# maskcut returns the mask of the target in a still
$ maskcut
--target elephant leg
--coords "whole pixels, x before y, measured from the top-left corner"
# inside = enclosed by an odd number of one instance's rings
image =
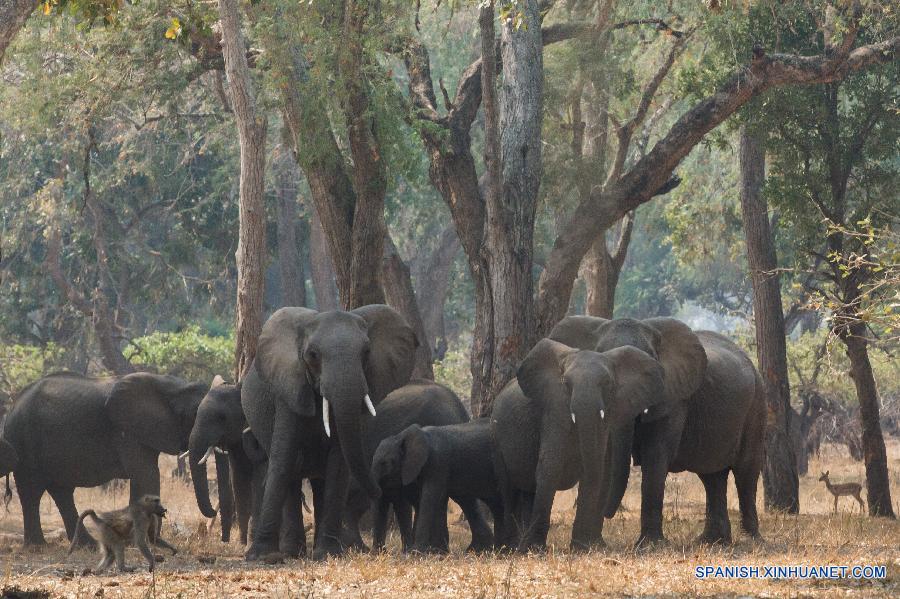
[[[731,543],[731,529],[727,509],[727,486],[729,470],[725,470],[716,473],[699,475],[706,491],[706,520],[703,532],[698,540],[708,543]]]
[[[542,551],[546,548],[546,541],[550,525],[552,505],[558,485],[557,481],[556,468],[552,461],[543,457],[539,460],[536,472],[536,488],[530,510],[530,518],[526,520],[527,524],[523,537],[519,545],[519,552]]]
[[[290,410],[277,408],[270,448],[260,516],[251,546],[245,556],[247,560],[254,560],[278,551],[278,537],[283,505],[289,489],[290,480],[295,474],[295,468],[299,447],[297,436],[298,419]]]
[[[365,492],[356,485],[352,485],[352,488],[349,493],[344,515],[344,520],[342,534],[342,544],[347,548],[361,552],[368,552],[369,550],[362,538],[360,530],[360,519],[372,508],[372,503]]]
[[[159,452],[151,448],[131,442],[121,442],[118,447],[120,460],[130,479],[130,502],[134,503],[144,495],[160,495],[160,476],[158,464],[159,458]]]
[[[279,534],[279,551],[284,555],[290,557],[306,556],[306,541],[301,503],[302,487],[302,480],[299,476],[288,481],[288,488],[282,508],[281,524]]]
[[[741,526],[745,533],[754,538],[760,537],[756,500],[760,468],[739,468],[734,470],[735,483],[737,490],[741,515]]]
[[[384,550],[387,530],[387,525],[391,503],[382,496],[376,501],[374,518],[373,519],[373,535],[372,552],[380,552]],[[406,549],[406,544],[404,541],[404,552]],[[396,504],[394,504],[396,510]]]
[[[321,516],[321,530],[317,530],[315,547],[313,554],[314,559],[321,560],[329,556],[337,556],[342,554],[341,533],[343,506],[345,506],[349,489],[349,471],[338,441],[333,440],[327,459],[326,476],[324,487],[324,512]]]
[[[495,499],[488,504],[491,511],[494,523],[494,549],[497,550],[501,548],[501,537],[503,525],[505,518],[505,513],[503,502]]]
[[[641,462],[642,477],[641,486],[641,518],[640,535],[636,545],[640,546],[644,544],[665,541],[662,528],[663,516],[662,512],[664,499],[665,483],[668,472],[668,450],[661,441],[655,435],[649,435],[649,443],[645,443],[641,448],[642,457]]]
[[[446,529],[446,516],[448,496],[446,489],[446,481],[441,476],[431,476],[422,481],[422,486],[418,509],[416,515],[414,542],[414,551],[426,553],[441,552],[443,548],[442,527],[439,519],[443,520],[443,529]]]
[[[472,534],[472,540],[466,551],[472,551],[476,552],[489,551],[493,548],[493,535],[484,517],[484,515],[476,499],[469,497],[452,498],[459,505],[464,513]]]
[[[401,537],[402,551],[405,553],[410,551],[414,542],[414,534],[412,524],[412,506],[408,500],[400,499],[393,504],[395,516]]]
[[[48,492],[53,499],[63,519],[67,535],[70,541],[73,540],[78,519],[78,513],[74,501],[74,488],[53,487],[49,487]],[[97,550],[98,545],[96,541],[86,530],[82,530],[76,542],[77,547],[89,549],[93,551]]]
[[[229,451],[229,466],[232,472],[232,484],[234,492],[234,502],[239,530],[241,544],[246,545],[248,538],[249,525],[252,509],[252,466],[248,458],[242,454],[242,449],[233,446]]]
[[[24,533],[24,543],[26,547],[47,545],[42,530],[40,518],[40,504],[44,491],[43,487],[28,480],[19,474],[15,474],[16,487],[23,513]]]
[[[221,539],[224,544],[230,542],[231,530],[233,526],[235,513],[234,502],[234,494],[231,477],[231,469],[229,457],[220,453],[215,453],[216,474],[218,487],[219,513],[219,517],[221,528]]]

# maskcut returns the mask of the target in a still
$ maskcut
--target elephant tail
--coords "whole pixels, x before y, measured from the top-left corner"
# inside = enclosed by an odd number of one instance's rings
[[[10,483],[10,473],[5,476],[6,481],[5,485],[4,500],[4,505],[7,511],[9,511],[9,505],[12,499],[13,494]]]

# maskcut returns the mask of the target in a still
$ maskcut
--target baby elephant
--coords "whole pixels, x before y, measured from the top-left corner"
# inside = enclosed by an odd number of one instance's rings
[[[383,485],[393,485],[399,478],[403,485],[413,485],[418,491],[418,504],[416,512],[413,549],[422,552],[447,552],[446,514],[448,498],[452,498],[463,510],[472,532],[472,540],[469,550],[488,550],[495,546],[495,537],[491,532],[477,504],[479,499],[485,502],[491,509],[496,527],[503,522],[502,506],[491,457],[491,432],[489,420],[485,418],[454,425],[421,427],[417,425],[411,425],[398,434],[383,440],[374,454],[372,472],[376,481]]]

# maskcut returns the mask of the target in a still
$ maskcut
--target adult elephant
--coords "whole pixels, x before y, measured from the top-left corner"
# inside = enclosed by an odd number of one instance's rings
[[[296,484],[297,455],[301,459],[301,471],[319,483],[312,487],[317,522],[313,557],[342,554],[341,517],[347,498],[350,474],[372,499],[380,496],[378,487],[371,477],[363,446],[366,419],[376,415],[376,406],[389,393],[407,383],[412,373],[414,353],[418,343],[413,331],[400,314],[386,305],[369,305],[350,311],[318,312],[304,308],[283,308],[274,313],[263,326],[255,359],[241,387],[242,406],[251,429],[269,457],[260,518],[246,558],[254,559],[277,550],[279,514],[291,484]]]
[[[729,472],[733,472],[737,489],[743,529],[751,536],[759,536],[756,496],[757,485],[763,462],[766,410],[762,380],[748,356],[726,337],[710,331],[693,331],[682,322],[669,318],[607,320],[593,317],[575,316],[565,318],[551,331],[550,338],[575,348],[604,352],[613,348],[632,346],[655,358],[664,370],[664,408],[661,417],[647,419],[642,414],[611,436],[610,489],[606,505],[606,517],[612,517],[618,509],[627,484],[631,456],[642,471],[640,543],[663,541],[662,516],[665,481],[668,472],[690,471],[696,473],[704,484],[707,504],[705,527],[699,540],[707,542],[731,542],[731,529],[727,511],[727,482]]]
[[[663,371],[655,359],[634,347],[622,347],[603,352],[576,349],[549,339],[542,339],[525,357],[517,372],[517,378],[510,382],[496,398],[491,416],[495,467],[504,506],[504,523],[499,534],[501,545],[519,547],[523,552],[545,547],[555,491],[571,488],[580,482],[571,546],[577,550],[602,544],[602,527],[611,456],[608,450],[612,438],[627,428],[635,418],[654,419],[664,417]]]
[[[45,543],[41,528],[39,507],[44,491],[49,492],[61,513],[69,539],[73,536],[78,517],[73,496],[74,488],[96,486],[116,478],[130,478],[130,495],[132,502],[144,494],[159,495],[160,485],[158,459],[160,453],[177,454],[187,449],[189,435],[199,403],[207,391],[207,384],[185,382],[174,377],[145,373],[136,373],[117,378],[90,378],[67,371],[46,376],[25,388],[18,396],[5,422],[3,436],[12,446],[20,458],[13,471],[24,517],[24,540],[26,545],[40,545]],[[88,534],[79,536],[87,544],[94,544]]]
[[[202,514],[208,518],[215,517],[216,511],[211,505],[207,475],[207,464],[210,456],[215,455],[219,502],[218,510],[222,528],[222,542],[229,542],[235,513],[237,518],[241,544],[247,543],[252,502],[253,463],[244,450],[243,431],[247,426],[241,405],[241,385],[225,383],[221,376],[216,376],[209,390],[198,406],[195,420],[189,438],[189,463],[193,485],[198,506]]]

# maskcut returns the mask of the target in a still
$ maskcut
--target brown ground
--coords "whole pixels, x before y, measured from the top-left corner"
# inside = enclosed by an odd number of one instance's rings
[[[397,535],[391,535],[391,554],[380,556],[356,555],[323,563],[292,561],[274,567],[242,562],[242,548],[235,542],[225,545],[218,541],[218,526],[207,536],[198,533],[206,522],[199,516],[190,487],[180,481],[164,480],[162,496],[171,513],[163,532],[180,550],[179,555],[160,564],[155,578],[145,571],[131,575],[81,576],[81,572],[97,563],[97,555],[80,551],[67,558],[59,516],[48,496],[41,511],[45,534],[55,539],[43,553],[23,553],[21,546],[21,513],[16,499],[6,512],[0,508],[0,589],[45,590],[53,597],[300,597],[343,596],[446,597],[637,595],[869,596],[900,596],[900,522],[861,517],[853,499],[841,498],[839,515],[832,515],[832,497],[817,480],[820,470],[830,469],[833,482],[863,481],[864,465],[849,460],[843,447],[826,447],[820,460],[812,459],[809,475],[801,480],[802,516],[761,515],[764,542],[756,543],[736,534],[737,543],[727,547],[699,546],[691,541],[701,531],[704,508],[702,486],[696,476],[685,473],[669,476],[665,513],[669,547],[638,553],[629,550],[638,533],[639,475],[635,472],[622,510],[605,528],[608,550],[575,556],[567,552],[574,492],[558,493],[550,538],[553,547],[546,555],[505,557],[463,555],[461,551],[467,542],[468,529],[459,525],[451,525],[453,552],[448,558],[399,556]],[[786,580],[696,579],[693,569],[699,565],[886,565],[888,578],[882,580]],[[80,489],[75,496],[79,507],[118,507],[128,499],[124,490],[109,494],[96,489]],[[888,442],[895,511],[900,507],[900,440]],[[733,484],[728,494],[736,533],[739,518]],[[128,552],[129,564],[138,563],[139,554],[133,549]],[[168,472],[172,458],[166,457],[162,470]]]

